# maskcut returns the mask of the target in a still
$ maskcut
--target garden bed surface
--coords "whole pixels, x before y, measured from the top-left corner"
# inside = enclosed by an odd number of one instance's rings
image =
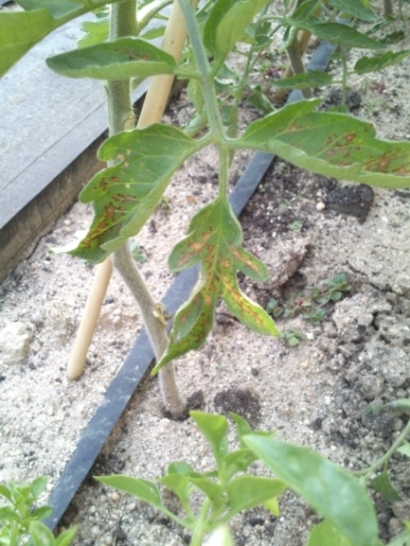
[[[326,316],[317,326],[299,317],[277,320],[280,331],[293,327],[307,336],[293,349],[281,339],[262,337],[247,330],[220,305],[213,331],[203,349],[177,360],[178,383],[185,397],[201,390],[205,399],[200,409],[212,412],[236,411],[246,417],[256,429],[277,430],[279,438],[311,447],[352,471],[367,467],[388,449],[406,422],[406,417],[387,413],[375,418],[365,411],[370,403],[409,397],[410,259],[408,242],[410,237],[409,191],[370,191],[298,170],[283,161],[276,161],[241,217],[246,247],[267,263],[271,279],[263,286],[241,279],[242,290],[265,306],[272,297],[282,302],[339,273],[345,273],[352,288],[340,302],[325,307]],[[31,479],[41,474],[49,477],[49,492],[58,479],[89,419],[102,401],[106,389],[127,354],[142,325],[135,304],[116,274],[111,281],[83,376],[74,383],[65,378],[65,369],[95,268],[66,255],[50,255],[49,248],[66,244],[90,223],[91,209],[77,203],[57,224],[55,230],[42,239],[34,253],[11,273],[0,287],[0,421],[3,438],[0,447],[0,481]],[[187,543],[188,534],[144,504],[95,483],[90,475],[125,473],[150,479],[160,476],[172,460],[185,460],[201,471],[213,468],[210,450],[190,419],[179,424],[162,416],[158,380],[146,377],[119,421],[92,470],[63,519],[62,525],[79,524],[75,546],[139,545],[181,546]],[[183,237],[192,214],[216,195],[216,157],[212,149],[188,161],[176,175],[164,201],[137,239],[144,258],[141,269],[156,298],[160,300],[172,280],[165,261],[174,244]],[[287,492],[280,501],[281,515],[276,518],[260,508],[233,519],[232,526],[236,546],[302,546],[317,517],[294,493]],[[362,103],[353,113],[374,122],[381,137],[405,140],[409,124],[408,60],[361,85],[351,82]],[[390,465],[392,479],[404,499],[391,506],[374,494],[384,542],[401,530],[400,520],[409,518],[410,477],[408,460],[397,454]],[[166,121],[180,123],[191,111],[183,96],[173,106]],[[243,171],[249,156],[241,152],[236,155],[231,182]],[[242,127],[256,112],[245,108],[242,114]],[[327,103],[335,102],[335,94],[328,94]]]

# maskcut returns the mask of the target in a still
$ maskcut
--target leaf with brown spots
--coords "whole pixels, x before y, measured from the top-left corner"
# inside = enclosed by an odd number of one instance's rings
[[[96,263],[103,261],[110,253],[124,244],[129,237],[136,235],[151,215],[163,195],[171,176],[189,156],[200,148],[201,144],[188,137],[179,129],[158,124],[154,124],[146,128],[118,134],[105,141],[98,152],[99,159],[106,161],[117,161],[117,163],[97,173],[81,193],[79,198],[85,203],[93,202],[95,216],[88,233],[75,249],[69,249],[70,253]]]
[[[277,155],[300,167],[323,175],[385,188],[410,187],[410,142],[392,142],[380,140],[375,137],[375,129],[371,124],[344,114],[329,112],[314,112],[315,107],[320,103],[320,98],[292,104],[251,124],[247,129],[239,141],[240,147],[269,152]]]
[[[269,315],[257,304],[253,302],[242,293],[237,282],[236,274],[240,270],[255,281],[265,281],[268,276],[266,268],[256,257],[241,247],[242,241],[242,231],[239,223],[226,200],[219,198],[195,215],[190,224],[189,235],[174,248],[169,259],[169,266],[172,272],[179,272],[196,263],[201,262],[200,277],[189,300],[180,308],[175,317],[173,327],[170,333],[170,342],[166,352],[154,370],[154,374],[168,362],[177,357],[202,346],[213,325],[215,307],[219,298],[224,300],[231,313],[250,328],[264,335],[278,335],[277,328]]]

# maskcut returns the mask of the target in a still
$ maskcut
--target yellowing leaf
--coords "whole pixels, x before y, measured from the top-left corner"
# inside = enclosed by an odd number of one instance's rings
[[[240,140],[241,146],[276,154],[300,167],[328,176],[386,188],[410,187],[410,142],[390,142],[376,139],[374,126],[345,114],[329,112],[314,112],[314,108],[319,104],[320,99],[298,102],[285,107],[261,120],[254,122],[249,126]]]
[[[81,200],[86,203],[93,202],[95,217],[88,233],[76,248],[64,249],[72,254],[97,263],[105,259],[109,253],[123,245],[129,237],[136,235],[150,216],[160,200],[169,182],[170,177],[186,158],[201,147],[177,128],[154,124],[146,128],[120,133],[108,139],[100,148],[98,158],[104,161],[117,161],[117,163],[97,173],[88,184],[80,195]]]
[[[173,328],[170,334],[170,343],[166,352],[154,370],[154,374],[164,365],[174,358],[194,349],[198,349],[204,342],[213,325],[215,307],[219,298],[224,300],[231,313],[250,328],[264,335],[279,335],[274,322],[262,308],[244,295],[239,288],[236,277],[237,272],[241,271],[253,279],[260,281],[266,280],[267,274],[265,266],[254,256],[241,247],[242,233],[240,225],[226,200],[219,198],[203,209],[192,220],[190,226],[190,234],[174,248],[169,259],[169,268],[175,273],[201,261],[200,278],[190,298],[179,310],[175,317]]]

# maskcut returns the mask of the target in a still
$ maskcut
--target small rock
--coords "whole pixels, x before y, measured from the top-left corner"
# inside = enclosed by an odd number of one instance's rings
[[[316,206],[317,211],[323,211],[326,207],[325,203],[321,201],[317,203]]]
[[[6,365],[17,365],[22,363],[28,354],[32,334],[27,325],[21,322],[9,322],[0,332],[0,364],[2,363]]]

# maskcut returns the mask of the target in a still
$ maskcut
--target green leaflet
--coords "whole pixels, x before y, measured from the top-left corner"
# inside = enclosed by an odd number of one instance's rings
[[[142,39],[127,37],[114,41],[106,42],[61,54],[47,59],[48,66],[56,72],[74,78],[88,77],[106,80],[120,80],[135,77],[147,77],[160,74],[172,74],[178,68],[172,56]]]
[[[290,89],[305,89],[315,87],[319,87],[329,85],[332,81],[332,77],[325,72],[321,71],[307,71],[307,72],[299,74],[289,78],[285,78],[280,80],[272,80],[271,85],[281,88]]]
[[[377,16],[371,7],[367,6],[360,0],[330,0],[331,5],[336,7],[341,10],[342,14],[347,14],[353,17],[366,21],[373,21],[377,20]]]
[[[135,478],[119,474],[117,475],[93,477],[98,481],[115,488],[119,490],[130,494],[148,503],[157,508],[162,509],[163,507],[157,486],[153,482],[140,478]]]
[[[226,56],[240,39],[243,35],[247,26],[264,6],[270,2],[270,0],[241,0],[234,4],[220,21],[216,29],[215,42],[216,47],[219,52]]]
[[[390,503],[394,503],[402,500],[397,490],[392,483],[388,474],[389,473],[385,470],[379,474],[371,480],[371,484],[374,489],[381,494],[386,501]]]
[[[370,57],[365,56],[359,59],[356,63],[354,67],[354,71],[358,74],[364,74],[379,71],[389,66],[396,64],[400,62],[410,54],[410,50],[405,50],[395,53],[389,51],[384,54],[380,56]]]
[[[253,508],[267,502],[283,493],[288,488],[282,480],[271,478],[247,475],[243,475],[233,479],[226,487],[231,511],[235,514],[241,511]]]
[[[16,12],[0,13],[0,77],[14,64],[33,46],[59,25],[47,10],[42,9],[32,12]]]
[[[354,546],[354,544],[340,533],[340,532],[331,525],[329,521],[324,521],[314,527],[313,528],[309,535],[307,546]]]
[[[48,10],[55,19],[68,16],[72,14],[78,14],[79,9],[85,8],[90,3],[85,0],[18,0],[17,3],[23,7],[27,11],[32,11],[42,9]]]
[[[369,37],[346,25],[339,23],[318,23],[317,19],[313,18],[303,22],[295,21],[295,25],[301,29],[307,30],[319,38],[348,48],[383,49],[385,45]],[[292,17],[288,20],[292,25],[293,23]]]
[[[162,358],[152,372],[155,373],[168,362],[174,358],[203,345],[214,321],[214,311],[218,298],[222,298],[231,312],[245,325],[261,334],[270,335],[279,335],[276,326],[269,316],[261,307],[250,300],[240,291],[236,277],[238,270],[259,282],[267,279],[267,271],[264,265],[254,256],[241,247],[242,239],[241,227],[226,200],[218,198],[215,201],[197,213],[191,221],[188,237],[175,246],[169,259],[169,266],[172,272],[179,272],[200,261],[201,265],[200,278],[189,300],[180,308],[175,317],[173,327],[170,333],[170,343]]]
[[[108,18],[102,18],[97,21],[83,21],[81,28],[85,35],[80,39],[79,39],[77,44],[79,48],[83,48],[91,46],[108,40],[109,32],[109,22]]]
[[[90,11],[92,11],[105,4],[115,3],[120,0],[19,0],[19,3],[27,12],[0,13],[0,77],[5,73],[33,46],[58,27],[75,18]]]
[[[376,139],[374,127],[370,124],[343,114],[328,112],[313,112],[314,108],[319,104],[320,100],[316,100],[303,101],[290,105],[251,124],[247,129],[239,141],[241,146],[276,154],[300,167],[325,175],[386,188],[410,187],[410,142],[391,142]]]
[[[245,442],[255,454],[259,458],[281,479],[294,490],[337,530],[344,535],[356,546],[379,546],[377,520],[374,508],[366,490],[357,479],[337,465],[308,448],[298,446],[255,434],[244,436]]]
[[[138,233],[159,202],[167,186],[171,176],[187,157],[202,147],[178,129],[158,124],[154,124],[146,128],[118,134],[105,141],[98,152],[98,157],[103,161],[118,161],[115,165],[107,168],[96,174],[80,194],[80,199],[85,203],[93,202],[95,217],[88,233],[76,248],[62,249],[75,255],[96,263],[102,261],[113,251],[120,247],[130,237]]]
[[[226,56],[231,50],[237,41],[241,39],[244,34],[246,28],[256,15],[270,0],[219,0],[214,4],[206,23],[204,33],[204,44],[210,51],[217,55]]]

